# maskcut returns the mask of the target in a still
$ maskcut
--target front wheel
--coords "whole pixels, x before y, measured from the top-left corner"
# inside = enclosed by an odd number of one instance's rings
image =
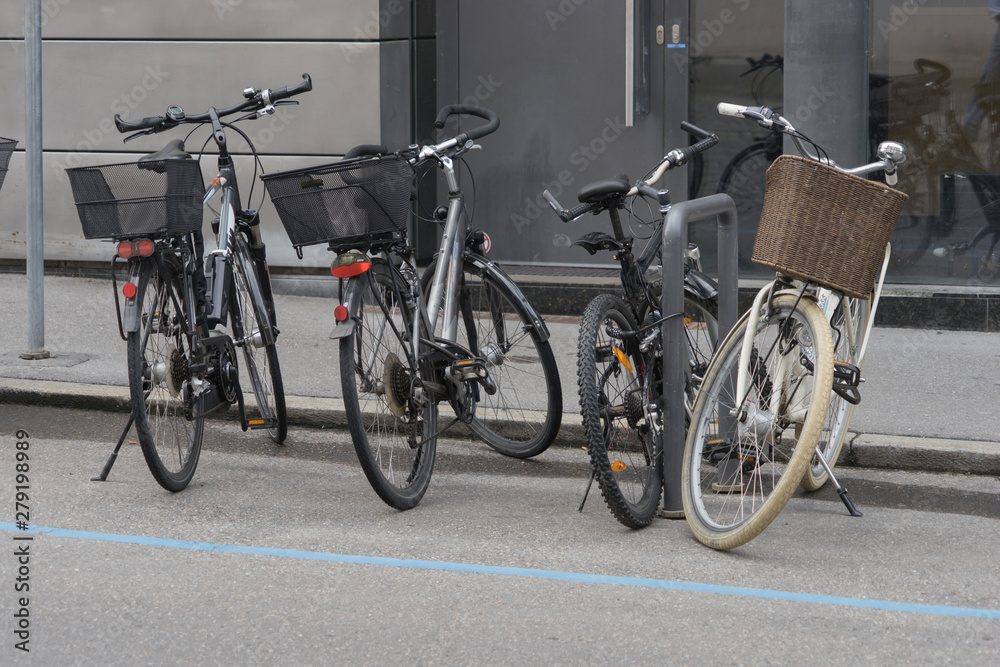
[[[242,237],[236,235],[233,256],[233,292],[229,301],[234,332],[233,336],[235,344],[243,350],[245,367],[256,402],[257,413],[247,415],[252,428],[258,423],[266,427],[273,441],[278,444],[282,444],[287,434],[287,412],[283,384],[274,337],[275,333],[268,335],[265,330],[273,327],[265,305],[256,266]]]
[[[819,459],[821,455],[831,469],[835,466],[845,441],[855,406],[836,392],[832,392],[825,422],[814,454],[800,484],[807,491],[816,491],[825,484],[829,476]],[[860,368],[859,358],[869,311],[869,300],[845,297],[838,306],[832,319],[832,327],[834,364],[849,364]]]
[[[140,314],[138,330],[127,334],[127,358],[132,412],[138,439],[145,459],[152,475],[162,487],[172,492],[183,490],[193,477],[201,450],[204,425],[202,383],[190,372],[195,363],[190,338],[185,334],[189,321],[184,312],[184,291],[175,274],[165,275],[159,271],[155,262],[147,259],[140,267],[136,300]]]
[[[413,347],[409,344],[413,314],[400,290],[406,288],[406,280],[382,260],[374,260],[369,271],[353,279],[348,287],[348,307],[354,319],[354,331],[340,341],[340,367],[345,409],[355,449],[369,483],[384,502],[394,508],[404,510],[415,507],[424,495],[430,482],[436,451],[437,408],[430,391],[421,386],[424,376],[413,364]]]
[[[514,458],[528,458],[544,452],[556,438],[562,419],[562,394],[556,361],[549,343],[527,315],[518,296],[501,280],[492,274],[483,262],[465,258],[463,266],[456,342],[483,361],[495,391],[491,393],[478,383],[472,387],[476,408],[475,416],[468,425],[474,434],[500,453]],[[425,270],[422,281],[426,293],[436,268],[436,261]],[[438,330],[442,326],[443,312],[438,318]]]
[[[685,446],[682,473],[682,499],[686,519],[697,540],[715,549],[730,549],[746,543],[763,531],[784,507],[806,472],[825,420],[833,378],[833,360],[830,327],[819,307],[812,300],[785,294],[773,298],[773,316],[759,319],[746,355],[741,352],[751,313],[746,313],[723,342],[710,365],[695,404]],[[738,397],[736,386],[741,363],[746,383],[744,395]]]

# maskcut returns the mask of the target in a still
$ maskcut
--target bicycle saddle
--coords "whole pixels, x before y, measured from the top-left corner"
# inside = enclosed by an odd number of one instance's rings
[[[581,188],[578,194],[578,201],[582,203],[593,203],[601,201],[612,195],[623,195],[631,189],[631,185],[627,175],[620,174],[612,178],[591,183]]]
[[[192,159],[191,155],[185,151],[182,139],[173,139],[166,144],[163,148],[153,153],[144,156],[138,159],[138,163],[166,160],[185,160]]]

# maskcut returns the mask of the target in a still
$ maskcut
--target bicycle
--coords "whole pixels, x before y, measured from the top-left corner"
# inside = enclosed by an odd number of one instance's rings
[[[518,458],[534,457],[547,449],[557,435],[562,415],[562,397],[556,364],[543,319],[501,268],[485,256],[490,241],[485,233],[471,228],[454,161],[499,127],[499,118],[491,110],[469,105],[448,105],[440,111],[435,124],[441,129],[451,115],[472,115],[487,123],[437,143],[390,154],[385,147],[361,146],[341,162],[265,176],[264,181],[295,248],[325,242],[336,255],[330,270],[341,286],[332,338],[339,341],[342,389],[352,440],[368,481],[383,502],[401,511],[415,507],[425,494],[431,477],[439,434],[459,422],[501,454]],[[448,207],[435,210],[434,219],[445,224],[439,254],[420,276],[406,232],[414,174],[424,167],[436,167],[443,172],[449,192]],[[456,418],[439,430],[438,403],[450,403]]]
[[[650,524],[661,498],[662,481],[663,347],[660,327],[667,318],[684,315],[688,349],[685,398],[689,410],[718,338],[717,284],[700,271],[697,247],[687,249],[684,271],[684,312],[664,316],[661,311],[662,278],[658,284],[649,277],[662,274],[652,264],[662,253],[663,220],[655,221],[638,258],[633,255],[634,238],[625,234],[618,211],[626,208],[626,200],[636,196],[651,197],[659,203],[669,203],[669,192],[665,202],[649,185],[658,181],[667,170],[686,164],[695,156],[718,143],[718,137],[685,122],[681,127],[700,141],[690,146],[670,151],[645,179],[632,186],[624,174],[584,186],[577,195],[581,205],[566,211],[547,189],[543,194],[563,223],[575,220],[588,213],[609,212],[613,234],[590,232],[574,243],[593,255],[600,251],[611,251],[620,265],[621,294],[600,294],[583,310],[578,343],[578,385],[583,423],[593,472],[580,508],[581,512],[595,477],[607,505],[620,524],[635,529]]]
[[[195,473],[202,445],[205,417],[238,404],[242,430],[266,429],[274,442],[281,444],[287,435],[287,412],[276,346],[278,330],[258,212],[242,208],[234,163],[228,148],[226,130],[233,130],[247,141],[258,167],[259,159],[251,139],[233,123],[271,114],[286,99],[312,89],[309,75],[297,87],[272,90],[245,89],[241,103],[219,110],[213,107],[201,114],[186,114],[180,106],[170,105],[164,115],[129,122],[115,115],[117,131],[130,134],[124,141],[190,124],[195,126],[184,140],[172,139],[162,149],[129,163],[67,169],[85,238],[109,238],[117,244],[111,270],[120,337],[126,341],[131,410],[129,423],[99,479],[104,481],[133,422],[149,470],[160,485],[173,493],[186,488]],[[211,140],[218,146],[218,173],[206,190],[198,162],[184,149],[184,141],[205,123],[211,125]],[[202,265],[203,245],[201,234],[203,210],[216,195],[221,193],[221,209],[212,224],[219,248],[210,252],[207,272]],[[242,349],[257,411],[246,409],[240,378],[237,348]],[[123,306],[119,301],[117,281],[118,260],[126,261],[128,279],[122,284]],[[245,113],[230,123],[224,117]],[[217,331],[228,322],[231,333]]]
[[[859,176],[884,171],[890,185],[906,155],[903,145],[886,141],[878,147],[878,161],[852,169],[840,169],[827,158],[824,151],[769,108],[719,104],[719,113],[758,121],[761,126],[790,136],[802,156],[780,156],[769,170],[760,230],[754,249],[754,261],[778,272],[758,293],[753,304],[719,346],[709,366],[694,406],[683,459],[682,498],[686,520],[698,540],[714,549],[731,549],[752,540],[774,519],[800,484],[809,491],[831,480],[851,515],[860,515],[833,474],[854,407],[860,400],[861,369],[891,250],[888,241],[907,195]],[[804,144],[812,144],[815,155]]]

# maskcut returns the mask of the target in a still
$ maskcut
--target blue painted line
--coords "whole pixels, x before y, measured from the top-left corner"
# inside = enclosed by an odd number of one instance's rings
[[[509,576],[568,582],[628,586],[818,604],[931,615],[979,618],[1000,620],[1000,610],[910,603],[792,592],[667,580],[509,567],[492,566],[453,562],[350,555],[277,548],[230,545],[142,536],[122,535],[36,526],[29,526],[27,530],[18,530],[13,522],[0,522],[0,530],[26,535],[42,534],[51,536],[209,552],[272,556],[307,560],[404,568]]]

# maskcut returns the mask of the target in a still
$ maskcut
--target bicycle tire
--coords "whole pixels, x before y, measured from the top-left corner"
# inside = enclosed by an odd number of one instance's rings
[[[767,169],[780,153],[780,143],[777,147],[767,139],[755,142],[735,155],[725,168],[718,184],[717,192],[730,195],[735,201],[739,226],[738,235],[738,260],[740,267],[759,268],[751,262],[754,244],[761,217],[765,191]]]
[[[248,419],[276,419],[275,425],[267,429],[272,441],[281,445],[287,436],[287,411],[282,378],[275,341],[267,342],[261,331],[261,323],[273,328],[264,299],[256,266],[242,237],[237,234],[234,238],[232,261],[233,276],[229,305],[235,345],[243,350],[245,374],[249,377],[256,404],[257,414],[247,414]]]
[[[649,372],[634,339],[615,338],[608,328],[634,332],[637,326],[629,308],[622,299],[614,295],[603,294],[588,303],[581,320],[578,347],[578,387],[581,413],[589,457],[604,500],[614,516],[623,525],[635,529],[647,526],[655,515],[662,489],[662,466],[658,463],[662,453],[662,435],[659,428],[649,424],[644,408],[644,373]]]
[[[176,275],[163,275],[154,261],[146,260],[140,265],[137,286],[137,307],[140,313],[139,330],[127,333],[127,359],[131,406],[138,441],[151,474],[162,487],[172,492],[181,491],[190,483],[198,463],[204,431],[203,396],[195,398],[190,369],[194,364],[191,347],[184,332],[188,327],[188,318],[184,312],[177,312],[177,304],[184,304],[184,291]]]
[[[741,546],[761,533],[779,513],[798,486],[814,452],[829,401],[833,367],[830,327],[818,306],[807,297],[796,303],[797,295],[782,294],[773,298],[774,315],[758,326],[748,362],[751,366],[746,402],[740,402],[733,387],[749,316],[747,312],[726,338],[713,359],[694,408],[685,448],[682,471],[682,499],[686,520],[697,540],[710,547],[723,550]],[[753,429],[735,427],[733,415],[737,409],[750,414]],[[803,424],[797,439],[789,437],[789,426],[797,422]],[[812,392],[794,395],[811,377]],[[811,360],[812,372],[799,361],[804,353]],[[775,443],[775,424],[784,427]]]
[[[436,453],[437,405],[427,391],[412,392],[422,376],[414,366],[409,343],[413,313],[399,290],[405,288],[405,279],[383,260],[375,259],[367,272],[351,280],[346,289],[349,310],[354,318],[354,331],[340,341],[340,369],[345,408],[353,443],[363,470],[371,486],[385,503],[399,510],[411,509],[419,503],[429,486]]]
[[[544,452],[556,438],[561,424],[563,407],[561,386],[554,354],[549,343],[535,326],[521,304],[523,296],[514,293],[507,284],[490,273],[485,260],[475,261],[467,257],[463,261],[460,304],[460,320],[457,342],[477,356],[486,360],[490,377],[497,390],[492,396],[476,384],[472,388],[478,398],[475,416],[468,426],[471,432],[501,454],[515,458],[530,458]],[[422,280],[426,294],[436,267],[436,260],[424,272]]]
[[[815,491],[822,487],[830,477],[817,457],[822,456],[831,469],[835,467],[846,438],[855,406],[832,390],[830,400],[824,425],[817,444],[817,451],[813,456],[800,484],[805,491]],[[833,361],[845,363],[860,367],[857,356],[862,344],[869,311],[869,300],[845,297],[838,306],[832,321],[834,343],[833,348]],[[850,310],[854,331],[854,345],[852,349],[846,328],[845,308]]]

